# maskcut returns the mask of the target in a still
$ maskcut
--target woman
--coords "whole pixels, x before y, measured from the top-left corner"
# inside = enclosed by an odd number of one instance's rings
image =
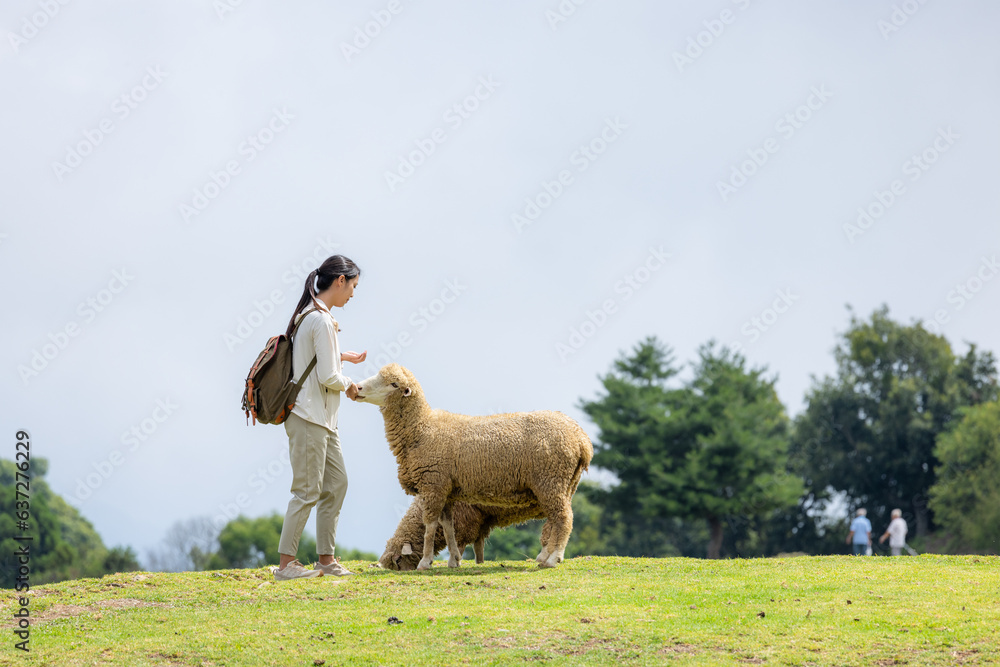
[[[293,340],[293,376],[299,378],[315,355],[316,368],[309,374],[284,425],[289,441],[293,496],[288,505],[279,543],[280,568],[275,571],[275,578],[281,580],[328,575],[344,576],[353,574],[334,557],[336,527],[347,489],[347,480],[337,428],[337,419],[341,391],[353,399],[357,394],[357,386],[343,374],[342,361],[362,363],[367,353],[340,352],[337,323],[330,311],[332,307],[343,307],[352,297],[361,272],[353,261],[340,255],[333,255],[307,277],[302,295],[289,323],[287,333],[290,337],[297,323],[301,320]],[[319,561],[313,570],[305,568],[295,557],[303,530],[314,504],[316,508],[317,550]]]

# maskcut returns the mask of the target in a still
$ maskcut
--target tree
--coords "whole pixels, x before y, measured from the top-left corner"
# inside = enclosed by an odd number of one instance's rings
[[[996,553],[1000,548],[1000,487],[996,484],[1000,476],[1000,402],[994,401],[963,410],[963,418],[954,430],[941,436],[938,440],[935,453],[940,462],[937,481],[930,491],[930,506],[939,521],[964,546]]]
[[[119,546],[108,550],[103,562],[104,570],[110,573],[136,571],[140,569],[136,554],[131,547],[123,547]]]
[[[30,551],[30,581],[33,585],[83,577],[95,577],[136,565],[134,555],[128,547],[116,547],[110,553],[90,522],[60,496],[52,491],[44,478],[48,468],[48,461],[43,458],[32,458],[30,464],[29,508],[18,507],[14,492],[20,471],[12,460],[0,460],[0,487],[11,492],[0,495],[0,546],[2,550],[3,566],[0,570],[0,587],[11,588],[15,586],[19,563],[14,554],[26,544]],[[19,528],[16,512],[27,511],[26,530]],[[31,536],[31,542],[15,541],[15,536]],[[131,563],[124,557],[131,553]]]
[[[807,408],[794,424],[791,467],[802,474],[813,500],[821,503],[839,492],[847,496],[851,508],[866,506],[871,517],[887,516],[887,510],[899,506],[915,522],[917,536],[925,536],[933,522],[927,506],[927,492],[935,481],[938,462],[933,450],[938,436],[953,426],[959,407],[996,399],[996,363],[991,353],[979,354],[973,345],[963,358],[956,358],[946,340],[927,331],[919,322],[907,327],[891,320],[886,306],[874,312],[870,321],[861,321],[851,314],[851,323],[834,352],[838,376],[815,381],[807,397]]]
[[[175,522],[168,530],[160,547],[147,553],[150,570],[175,572],[188,571],[201,571],[207,569],[209,559],[218,549],[219,529],[210,517],[204,516]]]
[[[683,387],[671,387],[668,382],[677,375],[671,351],[650,337],[614,363],[613,371],[601,379],[607,394],[595,401],[585,401],[580,405],[601,430],[593,463],[614,473],[620,481],[603,494],[604,507],[622,518],[626,540],[624,555],[664,555],[671,552],[670,531],[678,529],[678,521],[702,520],[709,526],[708,558],[720,557],[726,519],[740,516],[757,517],[794,504],[802,492],[802,483],[783,468],[787,447],[787,418],[771,381],[763,378],[764,369],[747,369],[743,357],[709,343],[700,348],[693,379]]]
[[[580,407],[600,429],[599,438],[594,442],[595,452],[594,465],[617,474],[617,484],[608,489],[590,493],[591,500],[602,507],[604,534],[610,534],[613,527],[620,528],[612,541],[616,554],[626,556],[658,556],[675,555],[679,552],[673,542],[675,523],[671,518],[641,504],[644,494],[655,494],[658,490],[650,486],[650,473],[663,457],[668,445],[664,442],[663,423],[668,415],[681,413],[685,390],[670,387],[669,382],[680,372],[674,365],[672,352],[659,344],[655,338],[649,338],[635,347],[631,356],[623,355],[613,363],[612,371],[600,379],[606,394],[593,401],[581,401]]]

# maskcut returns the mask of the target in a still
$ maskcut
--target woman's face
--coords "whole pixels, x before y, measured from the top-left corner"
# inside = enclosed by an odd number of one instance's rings
[[[349,279],[344,276],[339,276],[331,286],[333,301],[333,306],[342,307],[353,297],[354,291],[359,281],[359,276]]]

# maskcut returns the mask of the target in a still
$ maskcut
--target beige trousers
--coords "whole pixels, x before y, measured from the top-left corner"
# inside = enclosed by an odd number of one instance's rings
[[[338,433],[303,419],[293,413],[283,422],[288,436],[292,477],[291,492],[293,496],[289,502],[282,528],[278,550],[280,554],[295,556],[298,550],[299,542],[312,508],[316,505],[316,529],[317,553],[321,555],[334,555],[336,530],[339,516],[347,491],[348,483]]]

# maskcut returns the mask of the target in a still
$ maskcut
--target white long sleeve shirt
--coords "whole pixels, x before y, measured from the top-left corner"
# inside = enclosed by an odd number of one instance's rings
[[[890,547],[904,547],[905,541],[908,530],[905,520],[900,517],[897,517],[892,519],[887,529],[889,536],[889,541]]]
[[[332,430],[336,430],[341,391],[346,391],[353,381],[344,375],[337,333],[339,326],[323,302],[314,299],[312,309],[297,317],[296,322],[303,319],[293,337],[293,378],[298,381],[315,354],[317,360],[316,367],[311,371],[297,397],[292,413],[306,420]]]

